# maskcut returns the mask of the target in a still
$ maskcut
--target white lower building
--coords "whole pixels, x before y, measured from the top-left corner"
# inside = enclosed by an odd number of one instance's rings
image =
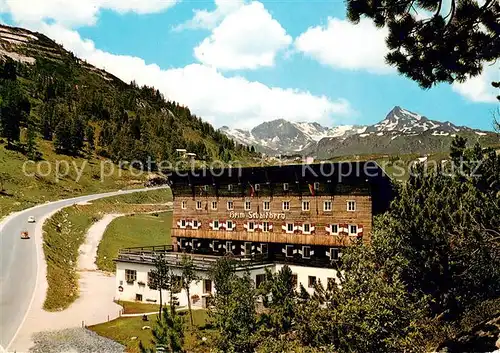
[[[180,261],[183,255],[191,256],[195,265],[200,281],[192,284],[190,288],[190,299],[193,307],[205,308],[209,299],[214,292],[214,286],[207,273],[210,268],[221,256],[192,254],[185,254],[171,251],[166,247],[149,247],[145,248],[123,249],[116,260],[116,300],[141,302],[159,304],[159,290],[149,287],[148,274],[154,267],[153,260],[157,253],[162,252],[170,265],[174,275],[181,277]],[[315,282],[320,281],[323,286],[332,281],[337,281],[337,270],[330,268],[320,268],[287,263],[296,279],[297,291],[302,286],[313,295]],[[242,276],[247,270],[257,287],[265,278],[266,268],[273,273],[280,271],[285,264],[270,262],[262,258],[234,257],[237,262],[236,273]],[[186,293],[183,289],[180,293],[175,294],[181,307],[188,305]],[[168,304],[170,296],[168,291],[162,291],[162,298],[163,304]]]

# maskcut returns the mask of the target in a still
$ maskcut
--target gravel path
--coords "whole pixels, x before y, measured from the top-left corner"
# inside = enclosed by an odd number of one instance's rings
[[[103,218],[92,225],[88,230],[85,243],[81,245],[79,250],[78,267],[77,267],[79,271],[93,271],[97,270],[97,266],[95,263],[97,256],[97,252],[99,244],[107,227],[114,219],[118,217],[123,216],[122,214],[107,214]]]
[[[89,330],[80,328],[78,329],[67,329],[59,331],[45,332],[35,334],[33,338],[34,342],[34,347],[29,351],[33,353],[116,353],[122,353],[125,351],[125,347],[109,339],[100,336]]]

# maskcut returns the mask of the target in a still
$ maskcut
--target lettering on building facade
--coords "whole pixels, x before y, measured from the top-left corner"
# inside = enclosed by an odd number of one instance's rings
[[[284,213],[262,212],[264,213],[252,212],[233,212],[233,211],[229,213],[229,218],[234,219],[269,219],[284,220],[286,215]]]

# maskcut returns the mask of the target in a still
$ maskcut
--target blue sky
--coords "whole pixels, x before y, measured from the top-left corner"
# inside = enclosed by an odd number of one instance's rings
[[[281,118],[297,121],[316,121],[328,126],[344,124],[372,124],[382,119],[395,104],[433,119],[489,130],[492,124],[492,112],[497,106],[490,83],[499,76],[498,66],[488,66],[483,74],[462,84],[440,85],[429,90],[422,90],[413,82],[399,75],[384,63],[386,31],[377,29],[366,19],[356,26],[345,21],[345,6],[343,1],[271,1],[251,2],[220,0],[215,1],[121,0],[81,0],[75,1],[53,0],[0,0],[1,19],[8,24],[23,26],[46,34],[92,64],[104,68],[127,81],[134,79],[140,84],[155,85],[169,98],[185,104],[195,113],[219,127],[223,125],[250,128],[263,121]]]

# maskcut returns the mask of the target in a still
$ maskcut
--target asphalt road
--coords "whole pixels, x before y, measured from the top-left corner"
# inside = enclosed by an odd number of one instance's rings
[[[137,192],[153,190],[154,188],[146,189],[127,190],[100,194],[90,195],[44,204],[28,209],[9,217],[0,223],[0,353],[8,348],[22,323],[31,302],[35,288],[37,272],[37,263],[36,248],[34,239],[20,239],[20,232],[26,229],[30,235],[34,235],[36,224],[27,222],[29,216],[34,216],[37,221],[52,212],[73,204],[97,199],[105,197]]]

